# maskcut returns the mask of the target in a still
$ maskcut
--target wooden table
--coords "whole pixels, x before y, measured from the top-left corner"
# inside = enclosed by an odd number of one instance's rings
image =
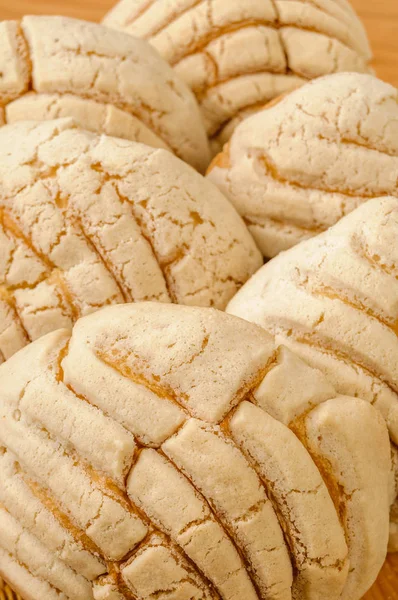
[[[398,0],[351,0],[366,25],[375,55],[374,65],[379,77],[393,84],[398,87]],[[117,0],[0,0],[0,19],[17,18],[24,14],[42,13],[47,14],[63,14],[80,18],[99,21],[105,13]],[[390,556],[376,584],[363,600],[398,600],[398,553],[394,556]]]

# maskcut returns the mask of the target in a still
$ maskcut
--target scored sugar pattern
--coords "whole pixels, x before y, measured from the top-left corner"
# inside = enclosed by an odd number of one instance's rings
[[[261,329],[216,311],[167,305],[139,304],[115,307],[77,322],[73,333],[55,332],[24,349],[2,367],[2,388],[11,390],[0,399],[3,422],[0,439],[4,448],[0,460],[5,485],[1,491],[0,523],[6,539],[0,541],[3,565],[8,555],[8,570],[34,580],[34,585],[46,586],[49,599],[60,589],[64,599],[88,600],[93,582],[94,597],[165,598],[178,588],[190,599],[289,598],[310,585],[318,595],[335,589],[335,597],[359,598],[372,580],[383,560],[385,551],[372,549],[372,574],[355,563],[355,544],[372,533],[362,527],[388,528],[387,490],[389,447],[385,427],[370,404],[354,399],[337,400],[333,389],[321,375],[281,349]],[[384,515],[369,514],[367,522],[355,523],[358,490],[348,488],[344,463],[333,464],[335,454],[319,443],[319,429],[311,424],[315,414],[340,414],[351,403],[355,403],[355,418],[374,443],[365,464],[373,483],[376,476]],[[279,417],[284,424],[269,415],[270,391],[286,390],[287,373],[301,382]],[[10,386],[21,363],[28,366],[17,384]],[[356,431],[349,417],[344,414],[350,440]],[[284,448],[279,457],[274,452],[277,443]],[[316,380],[315,390],[304,383]]]

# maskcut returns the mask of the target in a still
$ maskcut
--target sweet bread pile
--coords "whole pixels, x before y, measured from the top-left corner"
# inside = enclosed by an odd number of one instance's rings
[[[221,148],[241,120],[260,109],[269,101],[302,85],[313,78],[341,71],[370,72],[369,61],[372,56],[367,37],[362,24],[346,0],[313,0],[306,2],[299,0],[190,0],[121,0],[104,19],[105,24],[149,41],[192,89],[197,97],[214,151]]]
[[[398,551],[398,195],[398,91],[371,75],[371,53],[364,28],[346,0],[122,0],[99,25],[63,17],[36,16],[0,22],[0,599],[45,600],[361,600],[378,577],[388,551]]]
[[[60,329],[34,342],[9,359],[0,369],[1,417],[0,571],[19,592],[35,598],[69,598],[74,600],[127,598],[236,599],[343,598],[359,600],[377,575],[386,555],[391,463],[387,430],[379,412],[364,400],[339,396],[321,372],[308,366],[259,327],[213,309],[142,303],[107,308],[79,320],[72,332]]]

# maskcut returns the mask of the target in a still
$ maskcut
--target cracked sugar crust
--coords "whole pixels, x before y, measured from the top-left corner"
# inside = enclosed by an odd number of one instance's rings
[[[340,598],[349,570],[346,541],[334,505],[319,471],[306,450],[292,431],[249,402],[242,402],[229,422],[228,427],[233,439],[244,454],[255,466],[277,508],[288,545],[293,556],[298,573],[294,579],[292,589],[292,597],[297,598],[305,596],[309,598]]]
[[[19,21],[0,21],[0,106],[3,122],[8,123],[27,119],[48,120],[61,117],[74,117],[83,129],[145,143],[151,146],[169,149],[203,173],[209,161],[209,147],[197,104],[192,93],[165,61],[144,41],[96,24],[63,17],[41,16],[28,16]]]
[[[394,358],[394,349],[397,345],[397,260],[394,241],[398,232],[398,199],[391,197],[370,200],[326,232],[289,250],[265,265],[229,303],[228,312],[255,322],[271,332],[312,365],[322,370],[340,393],[364,398],[378,407],[387,422],[393,442],[398,441],[398,374]]]
[[[218,189],[170,153],[127,141],[98,136],[79,130],[74,122],[65,119],[42,123],[19,123],[3,127],[0,132],[0,357],[5,360],[28,342],[52,330],[71,326],[79,316],[92,312],[108,304],[148,300],[224,308],[236,291],[261,264],[261,256],[243,222]]]
[[[276,342],[262,328],[213,309],[152,303],[111,306],[78,321],[72,329],[50,333],[20,351],[0,367],[0,475],[0,573],[32,599],[93,600],[291,600],[304,593],[309,600],[338,599],[341,593],[351,600],[357,600],[376,576],[381,554],[386,551],[391,490],[391,459],[387,430],[377,411],[362,400],[339,397],[323,375]],[[281,382],[290,379],[290,387],[285,389]]]
[[[255,322],[274,334],[279,343],[283,343],[310,364],[322,371],[340,393],[363,398],[379,410],[387,424],[392,442],[396,444],[398,440],[398,402],[397,393],[398,377],[393,357],[394,348],[397,344],[397,260],[394,241],[398,232],[398,200],[392,197],[371,200],[343,219],[327,232],[294,248],[274,259],[257,273],[229,304],[228,312]],[[394,548],[396,543],[396,518],[392,512],[390,547]]]
[[[350,570],[341,598],[349,600],[355,594],[364,595],[378,574],[385,560],[389,528],[388,506],[389,502],[388,486],[390,473],[390,446],[388,434],[382,418],[371,405],[361,400],[342,396],[322,403],[303,418],[299,419],[292,427],[309,451],[327,483],[330,494],[334,499],[345,530],[349,551]]]
[[[325,230],[365,201],[378,196],[389,195],[398,196],[398,146],[396,141],[398,129],[398,94],[395,88],[369,75],[345,73],[322,78],[308,84],[247,119],[237,127],[229,143],[208,169],[208,178],[215,183],[232,202],[247,224],[264,256],[272,257],[296,244]]]
[[[102,21],[109,26],[148,40],[173,67],[195,93],[202,110],[207,131],[214,149],[232,133],[233,125],[239,115],[253,105],[263,105],[280,94],[290,91],[316,77],[342,71],[371,72],[369,65],[371,52],[364,27],[353,10],[342,3],[330,0],[219,0],[121,0]]]
[[[390,447],[387,430],[380,414],[370,404],[358,399],[346,397],[335,399],[336,391],[321,372],[305,363],[283,345],[276,352],[272,368],[253,394],[253,402],[272,416],[287,425],[293,431],[310,454],[326,484],[346,534],[350,567],[342,597],[350,599],[355,590],[366,590],[379,571],[385,559],[388,530],[388,506],[396,496],[397,486],[393,485],[388,498],[388,480],[392,479],[390,470]],[[394,508],[391,509],[391,525],[393,529]],[[392,445],[395,462],[398,457]]]

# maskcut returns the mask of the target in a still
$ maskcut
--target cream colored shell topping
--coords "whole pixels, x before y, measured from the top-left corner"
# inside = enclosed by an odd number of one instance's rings
[[[209,158],[208,144],[198,108],[192,93],[170,68],[146,42],[96,24],[63,17],[29,16],[19,21],[0,21],[0,122],[10,123],[28,119],[45,120],[68,116],[75,118],[84,129],[141,142],[154,147],[167,148],[201,171],[206,168]]]
[[[353,395],[367,400],[381,412],[387,424],[392,442],[398,444],[398,377],[395,353],[397,347],[398,297],[398,278],[396,242],[398,234],[398,198],[388,197],[383,199],[373,199],[358,208],[325,233],[298,245],[274,259],[257,272],[228,305],[227,311],[260,325],[309,363],[323,372],[340,393]],[[398,549],[398,478],[396,480],[392,495],[390,550]],[[398,475],[398,459],[393,446],[393,457]]]
[[[215,160],[208,173],[209,179],[218,185],[244,218],[264,255],[270,258],[304,240],[322,232],[365,201],[373,197],[398,194],[398,92],[394,87],[368,75],[345,73],[332,75],[312,82],[259,113],[249,118],[237,128],[229,144]]]
[[[358,396],[370,402],[381,411],[388,425],[392,439],[398,443],[398,369],[395,356],[398,351],[397,323],[398,317],[398,258],[396,241],[398,234],[398,198],[388,197],[365,203],[326,232],[291,249],[271,261],[256,273],[229,304],[227,311],[257,323],[275,335],[307,361],[324,372],[340,393]]]
[[[348,2],[331,0],[147,0],[121,0],[104,19],[104,23],[148,40],[190,86],[198,97],[207,130],[215,148],[220,148],[230,136],[234,126],[249,113],[253,112],[277,96],[301,85],[310,79],[331,73],[342,71],[368,72],[371,53],[364,28]]]
[[[215,310],[154,303],[141,303],[106,308],[77,322],[72,331],[55,331],[24,348],[0,367],[0,574],[31,599],[94,600],[221,600],[340,600],[359,600],[378,575],[387,550],[391,463],[387,429],[378,412],[362,399],[339,397],[324,376],[275,342],[263,329]]]
[[[224,308],[236,291],[262,264],[261,256],[239,215],[217,188],[169,152],[128,141],[93,134],[81,130],[69,118],[46,122],[22,122],[0,128],[0,357],[5,360],[29,341],[57,328],[70,327],[79,316],[90,313],[107,304],[149,300]]]

